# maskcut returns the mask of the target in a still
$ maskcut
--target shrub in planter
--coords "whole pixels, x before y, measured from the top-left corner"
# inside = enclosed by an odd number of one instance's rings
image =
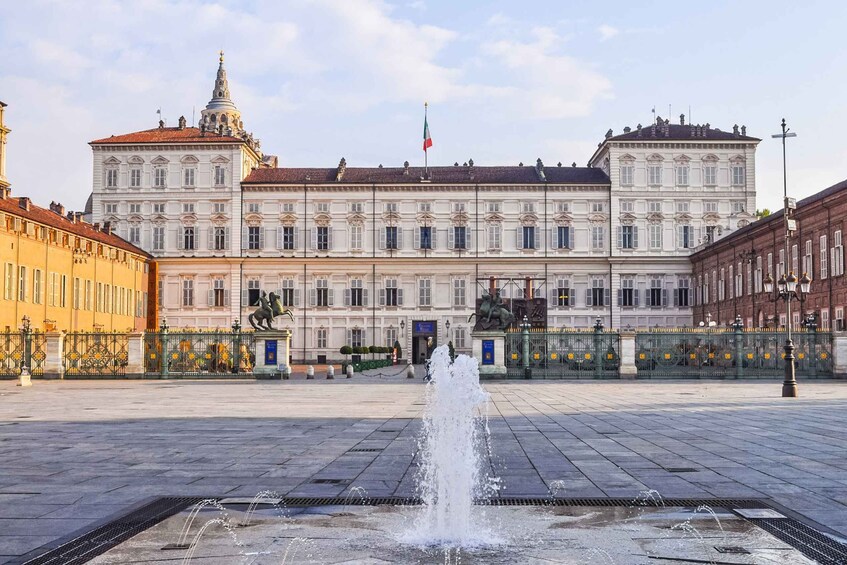
[[[340,353],[344,355],[349,355],[353,353],[354,353],[353,349],[350,345],[345,345],[340,348]]]
[[[360,348],[362,354],[366,354],[370,353],[370,348],[367,346],[363,346]]]

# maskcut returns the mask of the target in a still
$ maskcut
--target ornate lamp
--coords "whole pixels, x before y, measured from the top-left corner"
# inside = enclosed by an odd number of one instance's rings
[[[769,273],[763,282],[764,288],[765,293],[770,294],[773,292],[774,286],[774,281],[771,275]]]
[[[807,295],[810,291],[810,287],[812,280],[807,273],[804,273],[799,282],[800,290],[801,295]]]
[[[785,280],[785,288],[786,292],[790,293],[794,293],[796,290],[798,280],[794,273],[790,272],[788,276]]]

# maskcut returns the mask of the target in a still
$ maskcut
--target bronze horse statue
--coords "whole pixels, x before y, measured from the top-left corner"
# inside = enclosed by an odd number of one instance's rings
[[[291,311],[284,308],[281,303],[279,295],[273,292],[269,296],[263,290],[256,304],[260,307],[248,316],[248,320],[256,331],[266,331],[275,329],[272,324],[274,318],[283,315],[287,315],[293,323],[293,315]]]
[[[471,315],[468,320],[469,323],[475,316],[477,320],[476,325],[480,329],[484,330],[493,328],[504,330],[510,326],[515,320],[515,316],[509,309],[501,298],[499,289],[492,295],[489,293],[485,293],[482,298],[478,311]]]

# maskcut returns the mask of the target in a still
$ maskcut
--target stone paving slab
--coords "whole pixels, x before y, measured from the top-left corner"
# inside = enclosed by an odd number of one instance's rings
[[[420,381],[385,375],[352,379],[272,381],[34,381],[33,388],[19,389],[13,381],[0,382],[0,564],[155,495],[252,496],[263,489],[296,496],[342,496],[355,486],[366,488],[370,496],[413,495],[417,444],[424,391]],[[766,497],[847,536],[847,383],[836,381],[801,383],[801,398],[781,399],[779,381],[731,382],[626,382],[521,381],[484,383],[492,398],[489,413],[491,472],[500,478],[504,495],[546,496],[555,480],[557,497],[635,497],[644,489],[654,489],[666,497]],[[343,479],[341,484],[313,483],[320,478]],[[350,449],[379,449],[375,452],[354,452]]]

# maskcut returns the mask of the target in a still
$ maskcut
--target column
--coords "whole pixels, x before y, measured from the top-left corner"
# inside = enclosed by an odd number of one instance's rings
[[[130,332],[127,338],[127,357],[126,378],[142,378],[145,372],[144,345],[144,332]]]
[[[635,348],[636,334],[632,331],[620,331],[620,362],[619,375],[621,379],[633,379],[637,377],[636,356],[636,346]]]
[[[64,332],[60,331],[54,331],[45,333],[45,347],[44,374],[44,379],[62,379],[64,376]],[[32,366],[29,370],[32,371]]]

